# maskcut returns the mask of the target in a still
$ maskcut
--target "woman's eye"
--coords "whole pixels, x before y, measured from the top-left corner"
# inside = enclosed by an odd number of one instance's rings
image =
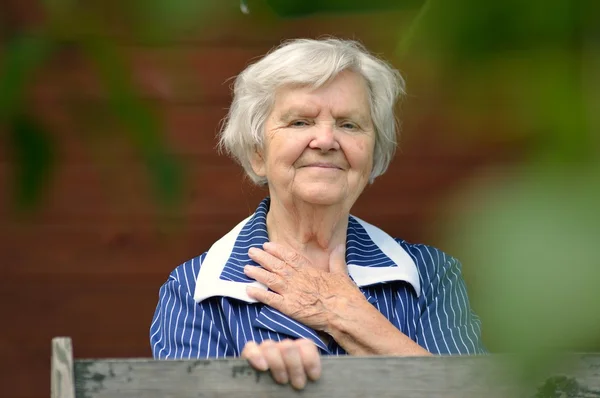
[[[346,122],[342,124],[341,123],[341,127],[345,129],[352,130],[354,130],[358,128],[356,124],[350,122]]]
[[[304,120],[296,120],[298,121],[293,121],[290,125],[294,127],[301,127],[308,126],[308,122]]]

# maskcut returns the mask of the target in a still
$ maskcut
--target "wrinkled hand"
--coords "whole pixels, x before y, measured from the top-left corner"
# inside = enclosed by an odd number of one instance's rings
[[[252,247],[249,251],[249,256],[263,267],[247,266],[243,269],[246,275],[267,286],[272,291],[267,291],[253,287],[246,288],[249,296],[280,311],[290,317],[316,330],[328,332],[336,317],[340,317],[349,304],[365,302],[364,295],[349,277],[345,260],[345,250],[343,244],[336,248],[330,256],[329,267],[329,272],[320,270],[312,266],[310,261],[295,251],[272,242],[264,243],[263,250]]]
[[[300,339],[296,340],[285,340],[278,342],[271,340],[265,340],[259,345],[252,341],[248,342],[241,353],[241,357],[247,359],[251,366],[258,370],[265,371],[269,369],[275,381],[281,384],[287,384],[289,381],[293,387],[297,389],[303,389],[307,382],[307,379],[314,381],[318,380],[321,374],[321,363],[319,354],[317,348],[311,340],[305,339]]]

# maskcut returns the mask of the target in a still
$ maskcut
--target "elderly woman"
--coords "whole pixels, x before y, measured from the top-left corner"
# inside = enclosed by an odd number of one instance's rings
[[[320,376],[320,355],[396,355],[475,354],[484,352],[480,336],[480,322],[470,308],[458,261],[435,248],[390,237],[387,233],[349,213],[366,185],[385,172],[394,154],[396,143],[394,105],[404,85],[398,72],[353,41],[327,39],[289,41],[244,70],[235,81],[233,102],[219,141],[256,184],[268,187],[269,195],[259,205],[255,213],[238,224],[207,251],[177,267],[160,290],[159,300],[149,334],[155,359],[245,357],[256,369],[270,370],[275,380],[299,388]]]

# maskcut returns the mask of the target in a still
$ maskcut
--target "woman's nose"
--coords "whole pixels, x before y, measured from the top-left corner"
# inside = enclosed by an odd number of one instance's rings
[[[314,132],[314,136],[309,144],[309,148],[321,150],[322,152],[326,152],[332,150],[336,150],[341,149],[335,133],[335,128],[330,124],[325,125],[319,125],[315,126]]]

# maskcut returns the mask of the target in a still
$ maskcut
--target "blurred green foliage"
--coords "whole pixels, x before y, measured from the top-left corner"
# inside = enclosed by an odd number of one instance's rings
[[[266,0],[267,4],[280,16],[288,18],[298,18],[316,14],[364,13],[373,12],[390,11],[402,9],[410,10],[423,4],[425,0],[371,0],[367,1],[363,0],[285,0]]]
[[[471,300],[483,323],[485,342],[493,352],[509,352],[525,354],[524,376],[534,376],[554,363],[544,354],[571,351],[597,351],[600,347],[600,260],[596,252],[600,235],[600,121],[597,110],[600,99],[600,3],[594,0],[517,1],[485,2],[471,0],[456,0],[451,2],[431,1],[415,26],[410,29],[411,43],[400,42],[396,52],[399,57],[408,58],[417,54],[429,58],[446,81],[455,121],[461,126],[471,126],[467,121],[479,117],[472,112],[494,116],[455,137],[457,142],[498,142],[515,136],[527,150],[519,162],[483,170],[453,198],[461,209],[446,227],[445,244],[464,264]],[[500,114],[503,128],[494,128]]]
[[[13,187],[12,191],[15,208],[30,211],[38,208],[45,187],[51,183],[53,171],[60,163],[52,137],[52,133],[32,109],[33,105],[26,99],[37,74],[53,59],[65,53],[76,54],[91,62],[100,81],[108,94],[108,104],[113,116],[120,121],[131,143],[146,164],[157,199],[160,204],[170,207],[180,202],[182,186],[182,171],[178,159],[168,150],[159,117],[135,92],[131,77],[131,67],[125,63],[117,50],[119,34],[133,38],[151,40],[173,40],[196,29],[201,18],[211,5],[204,2],[192,2],[180,0],[155,0],[139,2],[93,1],[46,0],[39,5],[45,17],[42,23],[34,27],[18,26],[7,32],[0,61],[0,131],[6,131],[8,136],[9,154],[14,164]],[[80,104],[67,102],[64,109],[75,118]],[[112,136],[117,130],[106,128],[98,134]],[[119,16],[123,20],[114,21],[115,16]]]
[[[13,161],[15,165],[14,192],[18,210],[28,210],[42,195],[42,190],[49,181],[55,162],[55,145],[51,138],[37,122],[36,119],[26,114],[17,114],[11,120],[11,126],[9,142],[13,149]]]

